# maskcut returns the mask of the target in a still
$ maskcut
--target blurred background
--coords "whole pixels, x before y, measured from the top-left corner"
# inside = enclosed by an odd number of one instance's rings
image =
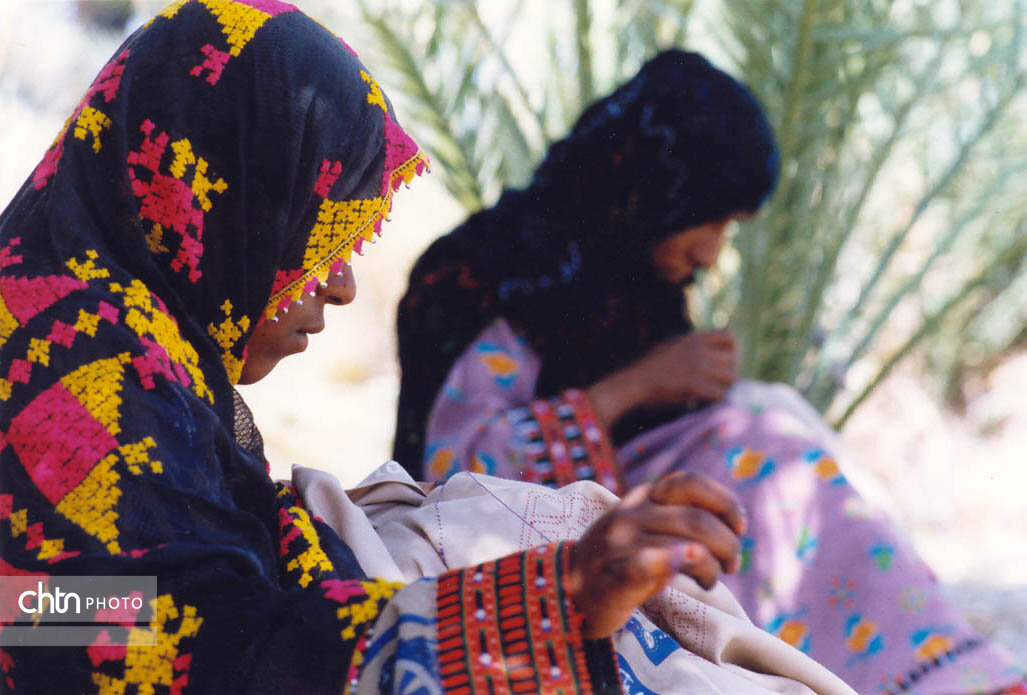
[[[297,5],[346,38],[383,85],[404,124],[434,158],[432,172],[401,193],[383,238],[355,261],[359,300],[332,316],[303,359],[286,360],[267,380],[242,390],[262,430],[275,477],[287,477],[291,463],[327,468],[352,484],[389,457],[397,388],[393,314],[410,266],[426,245],[509,186],[524,183],[547,145],[564,133],[585,105],[631,75],[656,49],[672,45],[697,50],[753,87],[772,117],[783,153],[782,184],[763,213],[740,227],[719,265],[689,294],[690,311],[699,327],[731,327],[738,336],[747,377],[793,384],[838,428],[850,455],[848,474],[871,499],[889,508],[979,630],[1007,645],[1027,668],[1027,191],[1027,7],[1019,0],[422,0],[298,0]],[[31,172],[88,85],[121,40],[166,3],[149,0],[1,0],[0,5],[0,203],[6,203]]]

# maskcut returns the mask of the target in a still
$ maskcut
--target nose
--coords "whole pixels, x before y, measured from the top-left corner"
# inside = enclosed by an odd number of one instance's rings
[[[329,275],[325,286],[319,288],[319,292],[328,304],[343,306],[354,301],[357,291],[356,281],[351,267],[347,264],[340,273],[333,273]]]
[[[715,263],[723,247],[727,228],[729,223],[726,221],[717,226],[715,233],[698,246],[695,251],[695,259],[698,265],[707,269],[712,267]]]

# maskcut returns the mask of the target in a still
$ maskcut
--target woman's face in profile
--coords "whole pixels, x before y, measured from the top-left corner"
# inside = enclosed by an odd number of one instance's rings
[[[347,305],[355,299],[357,287],[351,267],[346,265],[340,274],[330,274],[326,284],[318,288],[315,296],[304,295],[301,302],[292,302],[287,312],[278,312],[277,321],[266,320],[257,326],[247,344],[246,357],[239,380],[239,384],[251,384],[265,377],[285,357],[306,350],[310,334],[321,332],[325,328],[324,309],[326,304]]]
[[[731,225],[746,215],[738,213],[721,219],[685,229],[669,236],[654,245],[651,254],[651,262],[659,278],[674,285],[686,284],[692,281],[697,270],[710,268],[716,261]]]

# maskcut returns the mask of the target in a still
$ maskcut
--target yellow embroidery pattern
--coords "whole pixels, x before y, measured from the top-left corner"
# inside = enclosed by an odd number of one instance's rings
[[[52,341],[36,338],[31,338],[29,348],[27,352],[27,358],[29,362],[39,364],[45,366],[49,366],[49,352]]]
[[[121,430],[118,422],[122,400],[120,396],[124,374],[124,365],[130,361],[130,353],[122,353],[116,357],[98,360],[85,365],[61,378],[61,382],[93,417],[104,426],[111,435],[117,435]]]
[[[117,539],[119,533],[115,523],[119,516],[114,509],[122,493],[118,485],[122,478],[114,467],[122,459],[130,473],[138,475],[144,473],[144,465],[150,472],[158,474],[163,472],[162,462],[149,459],[148,449],[156,447],[156,442],[149,436],[139,442],[120,446],[117,454],[112,453],[103,458],[78,485],[61,500],[57,507],[57,511],[106,545],[108,552],[114,554],[122,551]]]
[[[172,19],[184,5],[188,3],[191,0],[175,0],[158,13],[156,16],[168,19]],[[153,21],[152,19],[147,23],[147,27]]]
[[[251,40],[258,29],[272,16],[255,8],[237,3],[231,0],[200,0],[222,26],[222,33],[226,35],[230,55],[238,56],[247,43]]]
[[[79,314],[74,327],[77,331],[85,333],[91,337],[95,337],[99,322],[101,317],[97,314],[92,314],[80,308]]]
[[[10,524],[10,536],[15,539],[26,534],[26,542],[38,542],[37,559],[45,561],[57,556],[64,551],[64,540],[59,538],[49,539],[42,535],[42,522],[29,523],[27,509],[23,508],[11,513],[6,517]],[[1,515],[6,511],[1,508],[13,499],[11,495],[0,495],[0,519],[5,518]]]
[[[173,270],[179,271],[187,268],[190,281],[195,283],[202,275],[199,266],[203,252],[202,239],[205,213],[212,209],[211,193],[222,193],[228,189],[228,184],[209,170],[209,163],[202,157],[196,155],[189,140],[184,138],[171,143],[173,158],[167,168],[170,176],[161,173],[161,163],[168,146],[169,135],[163,132],[154,137],[155,124],[147,119],[140,127],[145,139],[139,149],[128,153],[130,185],[140,204],[139,216],[152,225],[145,238],[150,249],[153,253],[168,252],[163,242],[165,233],[173,231],[181,237],[180,246],[170,264]]]
[[[342,640],[352,640],[356,635],[357,628],[377,618],[382,604],[392,598],[396,592],[404,586],[402,583],[390,582],[384,580],[377,579],[368,581],[362,581],[361,584],[368,596],[365,600],[337,608],[337,617],[347,625],[341,631]]]
[[[12,334],[18,329],[19,325],[16,318],[11,313],[7,307],[2,297],[0,297],[0,345],[1,347]]]
[[[203,157],[196,157],[192,150],[191,144],[188,139],[182,139],[170,144],[175,156],[169,168],[171,175],[178,179],[185,180],[187,166],[195,164],[193,175],[190,187],[204,212],[210,211],[212,204],[209,198],[209,194],[212,190],[217,193],[223,193],[228,187],[227,183],[221,178],[217,178],[216,182],[212,182],[207,176],[209,164]]]
[[[156,441],[148,436],[139,442],[120,446],[118,450],[122,457],[129,471],[134,474],[139,475],[143,473],[143,466],[147,467],[151,473],[159,474],[163,472],[163,463],[158,460],[151,460],[148,450],[157,447]]]
[[[94,684],[98,687],[98,695],[123,695],[130,693],[153,695],[156,691],[155,686],[171,687],[176,681],[175,662],[178,658],[182,640],[196,637],[204,620],[198,616],[196,607],[184,604],[180,610],[170,594],[163,594],[150,602],[154,614],[148,627],[130,629],[124,661],[124,678],[114,678],[96,670],[92,675]],[[171,632],[167,626],[177,623],[178,627]],[[188,680],[187,675],[182,678],[182,686]]]
[[[158,223],[154,223],[152,228],[145,236],[146,241],[149,249],[152,254],[169,253],[170,249],[162,244],[164,231],[162,225]]]
[[[302,536],[308,545],[307,549],[288,562],[286,566],[287,571],[298,569],[302,570],[302,575],[298,581],[301,587],[307,587],[314,578],[314,574],[333,572],[334,567],[321,547],[319,539],[307,511],[299,506],[292,506],[287,511],[293,518],[293,524],[299,529]]]
[[[314,227],[304,254],[303,275],[272,296],[265,313],[265,318],[271,318],[276,315],[280,301],[285,297],[292,301],[302,298],[305,285],[312,279],[320,283],[327,280],[332,265],[339,261],[350,263],[356,240],[369,241],[375,236],[375,224],[387,214],[391,206],[391,187],[388,196],[369,200],[341,201],[322,200]],[[396,171],[407,183],[415,176],[418,163],[424,161],[421,153]]]
[[[250,328],[250,318],[244,315],[237,322],[231,319],[233,307],[230,301],[226,299],[220,307],[225,315],[225,319],[216,326],[212,323],[207,326],[208,333],[222,349],[222,360],[232,384],[238,383],[244,361],[235,356],[232,351],[238,340],[243,337]]]
[[[84,141],[89,133],[92,137],[92,149],[96,152],[100,152],[102,145],[100,137],[102,132],[111,126],[112,122],[108,116],[99,110],[89,106],[85,106],[77,117],[73,133],[74,137]]]
[[[196,395],[213,403],[213,394],[205,383],[205,378],[199,366],[199,356],[192,344],[181,337],[176,321],[154,304],[150,291],[140,280],[134,279],[127,287],[117,283],[111,283],[110,291],[122,295],[127,312],[124,322],[135,331],[138,336],[152,339],[166,350],[171,360],[180,365],[187,371],[191,380],[189,387]]]
[[[98,257],[98,252],[94,250],[88,250],[86,253],[86,261],[80,261],[73,257],[64,263],[80,281],[87,282],[91,280],[105,278],[109,277],[109,272],[106,268],[98,267],[95,262]]]
[[[381,208],[381,199],[348,201],[337,202],[326,199],[321,204],[315,225],[312,229],[304,255],[303,268],[314,268],[319,260],[330,256],[339,245],[357,236],[354,231],[364,231],[360,236],[367,242],[373,237],[374,229],[373,224],[383,212]],[[342,260],[347,263],[351,260],[352,244],[342,256]]]
[[[114,467],[118,460],[118,454],[110,453],[94,466],[87,476],[61,500],[57,507],[58,512],[104,543],[110,553],[117,553],[121,550],[117,540],[118,532],[115,523],[118,516],[114,509],[122,493],[118,485],[120,477]],[[119,423],[124,367],[131,359],[127,352],[114,357],[98,360],[82,366],[61,379],[61,383],[112,436],[121,432]]]
[[[367,98],[367,102],[373,105],[377,105],[385,112],[387,112],[387,105],[380,87],[371,75],[364,71],[360,71],[360,76],[368,85],[370,90]]]
[[[115,523],[119,515],[114,510],[121,493],[119,486],[120,476],[113,468],[118,459],[117,455],[112,453],[108,455],[95,465],[87,476],[58,503],[57,511],[106,545],[108,552],[114,554],[122,551],[117,541],[118,531]]]

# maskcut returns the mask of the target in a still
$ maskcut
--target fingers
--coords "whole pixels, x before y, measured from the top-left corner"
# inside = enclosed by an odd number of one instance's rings
[[[673,566],[675,571],[690,576],[706,590],[712,589],[719,578],[721,571],[721,566],[706,547],[698,543],[678,543],[673,544]]]
[[[634,557],[619,580],[623,582],[622,586],[635,588],[631,592],[635,607],[661,591],[676,573],[683,573],[695,579],[704,589],[709,590],[714,586],[721,574],[721,567],[718,561],[702,543],[688,541],[682,542],[680,538],[670,537],[654,537]]]
[[[645,535],[639,541],[645,545],[653,542],[650,537],[668,538],[678,545],[683,541],[693,542],[704,546],[718,565],[717,569],[729,573],[736,571],[740,566],[741,543],[737,536],[726,523],[709,511],[696,506],[682,506],[652,504],[639,508],[637,523]]]
[[[707,510],[721,519],[735,534],[742,535],[747,531],[747,522],[744,510],[737,498],[729,489],[711,478],[689,472],[676,472],[661,478],[646,489],[648,499],[658,504],[686,506],[697,506]],[[635,489],[632,494],[639,494]]]
[[[733,338],[730,333],[724,332],[701,334],[702,348],[692,361],[692,365],[702,376],[700,388],[708,392],[714,391],[713,396],[718,399],[723,395],[723,391],[737,380],[737,355]]]
[[[706,345],[712,348],[726,349],[732,351],[736,350],[735,341],[732,331],[726,330],[721,330],[702,332],[697,333],[701,341]]]
[[[570,591],[585,620],[586,635],[606,636],[623,625],[633,609],[660,591],[675,573],[685,573],[710,590],[722,573],[736,571],[740,565],[741,544],[736,534],[745,533],[746,521],[741,506],[729,490],[711,479],[691,473],[677,473],[631,490],[620,503],[593,523],[574,547],[567,579]]]
[[[647,545],[636,556],[623,579],[625,587],[632,586],[636,588],[632,592],[635,605],[639,605],[661,591],[676,573],[686,574],[694,579],[706,590],[712,589],[722,573],[721,565],[709,550],[701,543],[688,541],[682,542],[679,537],[650,537]]]

